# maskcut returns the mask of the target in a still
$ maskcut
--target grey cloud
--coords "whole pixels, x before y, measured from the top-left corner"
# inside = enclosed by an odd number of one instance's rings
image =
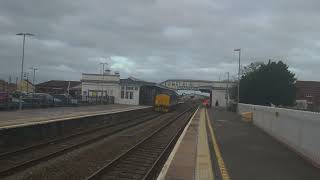
[[[112,69],[117,70],[125,76],[133,75],[146,80],[162,81],[168,78],[186,78],[216,80],[225,75],[228,70],[234,76],[237,72],[237,54],[233,52],[233,48],[242,48],[242,61],[244,65],[254,61],[265,61],[269,59],[284,60],[297,75],[299,79],[320,80],[316,73],[320,64],[319,57],[320,26],[318,22],[320,2],[315,0],[304,2],[297,0],[265,1],[243,0],[239,1],[223,0],[154,0],[128,1],[122,0],[114,1],[92,0],[67,1],[61,0],[55,1],[29,0],[27,4],[24,0],[0,1],[0,78],[11,76],[19,76],[21,59],[21,38],[14,35],[19,32],[31,32],[37,35],[27,39],[26,50],[26,67],[35,66],[40,67],[38,80],[42,81],[50,79],[68,79],[79,80],[82,72],[99,72],[99,62],[104,58],[109,62]]]

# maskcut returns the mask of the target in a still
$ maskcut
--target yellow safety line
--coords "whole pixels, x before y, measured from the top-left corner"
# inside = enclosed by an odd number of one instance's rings
[[[170,167],[172,162],[173,162],[174,157],[178,151],[183,140],[191,124],[194,119],[195,115],[197,114],[200,107],[199,105],[197,109],[191,118],[190,119],[187,125],[184,129],[182,133],[176,143],[168,158],[157,178],[157,180],[164,180]]]
[[[214,131],[213,130],[212,126],[209,120],[209,116],[207,110],[206,111],[207,123],[209,127],[210,132],[213,143],[213,147],[215,152],[216,157],[220,171],[223,180],[230,180],[230,177],[226,167],[223,159],[221,153],[219,146],[218,146]]]
[[[196,171],[196,180],[214,180],[214,173],[212,170],[212,163],[210,153],[210,148],[208,143],[208,139],[206,127],[206,116],[204,108],[202,108],[200,112],[200,121],[198,137],[197,152]]]

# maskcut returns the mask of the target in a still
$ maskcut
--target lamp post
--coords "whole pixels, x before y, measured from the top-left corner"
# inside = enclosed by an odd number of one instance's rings
[[[23,43],[22,56],[21,71],[21,77],[20,82],[21,80],[20,86],[20,90],[22,91],[22,84],[23,78],[24,58],[25,41],[25,37],[28,36],[34,36],[33,34],[29,33],[19,33],[15,35],[22,36],[23,36]],[[22,92],[21,93],[20,91],[19,104],[19,110],[23,109],[22,108]]]
[[[226,105],[228,109],[229,103],[229,72],[227,72],[227,80],[226,91],[226,95],[225,97],[226,101]]]
[[[238,94],[237,92],[238,96],[237,99],[237,103],[240,103],[240,66],[241,60],[240,62],[241,54],[241,48],[237,49],[234,49],[234,51],[239,52],[239,59],[238,74]]]

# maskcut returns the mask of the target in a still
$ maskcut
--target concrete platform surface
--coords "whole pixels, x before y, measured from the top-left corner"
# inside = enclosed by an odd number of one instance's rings
[[[225,110],[216,110],[210,109],[209,114],[216,138],[227,170],[232,180],[311,180],[320,180],[320,170],[315,167],[300,156],[292,151],[272,137],[265,133],[260,129],[252,124],[241,121],[239,116],[234,113],[223,111]]]
[[[47,121],[57,120],[60,119],[62,120],[66,118],[72,118],[82,116],[87,116],[99,114],[106,114],[121,111],[125,111],[137,109],[147,108],[149,106],[137,106],[129,105],[112,104],[108,105],[100,105],[90,106],[68,107],[45,108],[43,109],[31,109],[19,111],[0,111],[0,129],[28,125],[34,123],[44,123]]]
[[[207,136],[206,123],[206,119],[205,110],[201,107],[194,115],[177,142],[173,150],[158,177],[158,180],[197,180],[213,180],[214,176],[210,154]]]

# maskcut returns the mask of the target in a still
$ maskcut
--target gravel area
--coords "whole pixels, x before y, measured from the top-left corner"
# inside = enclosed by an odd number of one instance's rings
[[[22,151],[18,153],[10,154],[0,157],[0,172],[11,167],[13,167],[22,163],[27,162],[33,159],[38,159],[41,157],[46,157],[52,153],[60,152],[65,149],[72,147],[78,148],[79,144],[87,145],[85,143],[94,139],[98,139],[112,134],[117,131],[125,129],[126,127],[133,126],[137,124],[152,118],[159,114],[150,112],[148,113],[141,113],[141,115],[136,115],[136,117],[131,119],[127,118],[110,120],[110,122],[104,126],[92,129],[90,131],[80,135],[74,136],[70,138],[63,138],[62,140],[43,145],[44,146],[35,146],[35,148],[30,149]],[[60,154],[57,153],[56,157]]]

